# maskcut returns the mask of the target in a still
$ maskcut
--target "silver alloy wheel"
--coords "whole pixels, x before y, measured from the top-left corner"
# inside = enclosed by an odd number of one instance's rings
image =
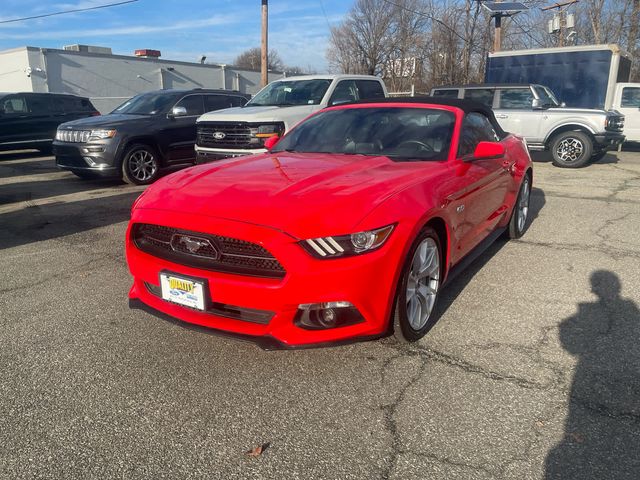
[[[528,215],[529,208],[530,194],[530,184],[529,177],[525,176],[521,189],[520,199],[518,199],[517,212],[517,222],[518,232],[522,232],[524,230]]]
[[[153,177],[157,170],[157,164],[154,155],[145,150],[137,150],[130,155],[128,159],[128,169],[132,177],[141,182],[147,181]]]
[[[408,276],[406,291],[406,309],[408,322],[414,330],[418,331],[425,327],[433,309],[439,287],[440,273],[440,254],[438,246],[433,238],[427,236],[419,245],[414,254]]]
[[[582,142],[578,138],[568,137],[559,142],[556,148],[556,154],[559,159],[567,163],[575,162],[581,157],[584,151],[584,146]]]

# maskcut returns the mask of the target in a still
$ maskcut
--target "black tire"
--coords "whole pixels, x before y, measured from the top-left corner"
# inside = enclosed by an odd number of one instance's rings
[[[531,187],[531,178],[529,174],[526,174],[523,179],[512,213],[508,226],[507,233],[508,238],[513,239],[520,238],[526,230],[529,222],[529,211]]]
[[[586,133],[578,131],[569,131],[558,134],[551,140],[550,147],[554,165],[563,168],[579,168],[588,164],[591,160],[593,149],[593,143],[590,137]]]
[[[134,144],[128,147],[123,157],[122,166],[122,177],[125,182],[136,185],[144,185],[152,183],[159,177],[160,169],[160,161],[159,156],[155,148],[145,144]]]
[[[436,307],[439,290],[442,284],[443,268],[441,243],[438,235],[433,228],[427,226],[414,241],[405,261],[396,291],[396,297],[393,316],[393,326],[395,339],[403,343],[416,341],[423,337],[433,326],[436,321]],[[431,308],[427,314],[424,324],[413,325],[409,318],[410,314],[408,307],[412,300],[407,300],[411,279],[414,269],[414,255],[426,241],[429,248],[435,247],[434,251],[437,255],[437,270],[434,266],[433,277],[437,276],[437,280],[433,278],[425,278],[425,284],[432,288],[435,284],[435,292],[432,298]],[[417,287],[414,291],[415,302],[417,299]],[[420,309],[420,316],[424,313]],[[419,283],[414,281],[414,286]]]

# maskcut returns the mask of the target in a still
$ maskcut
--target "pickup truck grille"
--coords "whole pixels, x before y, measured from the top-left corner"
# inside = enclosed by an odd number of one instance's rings
[[[207,122],[205,123],[199,123],[197,129],[197,145],[200,146],[214,148],[259,148],[259,145],[250,143],[252,137],[250,125],[246,122],[222,123]]]
[[[285,269],[271,253],[258,244],[230,237],[183,230],[152,224],[135,223],[132,229],[132,238],[137,248],[151,255],[179,264],[195,268],[245,275],[273,278],[283,278],[286,273]]]

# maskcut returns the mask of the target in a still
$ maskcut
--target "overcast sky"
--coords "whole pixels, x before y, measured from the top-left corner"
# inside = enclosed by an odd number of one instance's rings
[[[11,23],[0,24],[0,50],[26,46],[56,48],[77,43],[111,47],[115,54],[132,54],[135,49],[148,48],[161,50],[163,59],[198,61],[203,54],[207,56],[207,62],[230,63],[242,51],[260,44],[261,0],[139,0],[134,3],[102,9]],[[270,47],[277,50],[285,64],[305,68],[310,67],[321,72],[327,69],[325,54],[330,25],[338,24],[352,4],[352,0],[269,0],[269,14]],[[67,2],[32,0],[1,0],[0,20],[4,20],[114,3],[123,0],[71,0]]]

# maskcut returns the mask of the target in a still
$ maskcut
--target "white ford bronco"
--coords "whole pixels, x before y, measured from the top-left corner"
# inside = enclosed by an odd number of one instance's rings
[[[196,146],[197,162],[202,163],[222,158],[264,152],[264,141],[271,136],[283,134],[309,115],[325,107],[360,100],[369,100],[387,97],[387,90],[380,77],[364,75],[313,75],[285,78],[272,82],[262,89],[245,106],[215,111],[200,116],[197,122],[197,137]]]
[[[530,150],[550,150],[554,165],[567,168],[581,167],[604,156],[607,150],[614,149],[624,141],[623,129],[625,116],[614,110],[583,109],[563,107],[549,88],[541,85],[527,84],[483,84],[479,85],[440,87],[432,89],[431,96],[471,99],[491,106],[500,125],[504,130],[524,137]]]

